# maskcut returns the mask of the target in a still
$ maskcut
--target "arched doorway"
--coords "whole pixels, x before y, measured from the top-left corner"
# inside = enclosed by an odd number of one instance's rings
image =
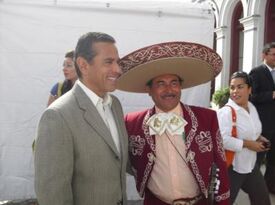
[[[265,30],[264,43],[267,43],[275,41],[275,0],[268,0],[266,5],[265,20]]]
[[[235,9],[234,9],[232,17],[231,30],[231,41],[230,70],[230,77],[231,75],[231,74],[239,70],[242,70],[243,60],[243,30],[244,30],[243,26],[239,21],[242,17],[243,19],[243,7],[241,1],[239,1],[236,5]]]

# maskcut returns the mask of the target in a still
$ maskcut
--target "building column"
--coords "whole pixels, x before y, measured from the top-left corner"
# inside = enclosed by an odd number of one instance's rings
[[[242,67],[244,71],[249,73],[251,69],[257,65],[261,60],[261,49],[260,51],[261,46],[258,45],[259,41],[258,40],[259,26],[259,22],[260,16],[258,15],[251,15],[253,16],[246,17],[242,19],[240,19],[240,23],[243,24],[244,28],[244,45],[245,45],[243,49],[243,63]]]
[[[223,60],[223,67],[221,73],[216,77],[215,84],[215,90],[226,87],[228,86],[229,78],[229,67],[230,61],[229,63],[230,51],[230,46],[228,38],[228,36],[230,36],[228,27],[224,26],[218,28],[217,29],[216,27],[215,32],[217,36],[216,43],[216,50]]]

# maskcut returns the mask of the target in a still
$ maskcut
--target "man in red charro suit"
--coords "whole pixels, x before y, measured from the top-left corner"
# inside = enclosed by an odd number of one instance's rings
[[[177,205],[199,205],[214,204],[225,205],[229,204],[229,185],[224,151],[215,112],[209,109],[186,105],[180,102],[181,89],[190,87],[204,83],[214,78],[221,70],[222,62],[219,56],[212,50],[202,45],[184,42],[170,42],[150,46],[133,52],[121,59],[120,64],[124,72],[118,83],[118,89],[131,92],[148,93],[156,105],[152,108],[139,112],[127,114],[125,120],[129,138],[129,153],[132,167],[136,181],[136,186],[140,196],[144,198],[144,205],[166,205],[170,204]],[[211,185],[216,179],[215,194]],[[214,173],[218,169],[216,178]]]

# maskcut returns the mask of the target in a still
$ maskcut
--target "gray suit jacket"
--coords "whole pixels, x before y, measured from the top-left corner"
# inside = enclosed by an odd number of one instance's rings
[[[120,139],[121,153],[119,154],[114,143],[110,132],[92,102],[80,87],[76,84],[70,91],[55,101],[43,114],[40,121],[37,132],[37,138],[35,150],[35,189],[38,199],[39,205],[109,205],[126,204],[126,167],[128,156],[128,138],[123,119],[123,114],[121,106],[117,98],[112,96],[112,109],[117,125]]]

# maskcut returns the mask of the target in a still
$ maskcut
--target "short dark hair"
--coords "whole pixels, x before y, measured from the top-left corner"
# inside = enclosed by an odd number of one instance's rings
[[[273,42],[265,44],[264,48],[263,49],[262,53],[267,54],[269,53],[271,48],[275,48],[275,42]]]
[[[153,78],[147,82],[146,85],[147,86],[151,88],[152,87],[153,79],[155,78]],[[175,76],[177,76],[180,83],[181,85],[183,83],[183,79],[182,79],[177,75]]]
[[[78,77],[81,78],[82,76],[81,72],[78,66],[76,61],[78,57],[82,57],[90,63],[97,54],[95,50],[94,51],[93,46],[95,43],[102,42],[115,43],[115,39],[111,36],[105,33],[97,32],[88,32],[80,37],[77,43],[75,50],[75,54],[74,58],[75,62],[75,66]]]
[[[232,80],[233,79],[238,78],[242,78],[244,81],[248,86],[248,87],[252,87],[252,80],[251,78],[246,72],[242,71],[239,71],[235,72],[232,74],[230,79]]]
[[[74,59],[74,50],[70,50],[65,53],[65,58],[69,58]]]

